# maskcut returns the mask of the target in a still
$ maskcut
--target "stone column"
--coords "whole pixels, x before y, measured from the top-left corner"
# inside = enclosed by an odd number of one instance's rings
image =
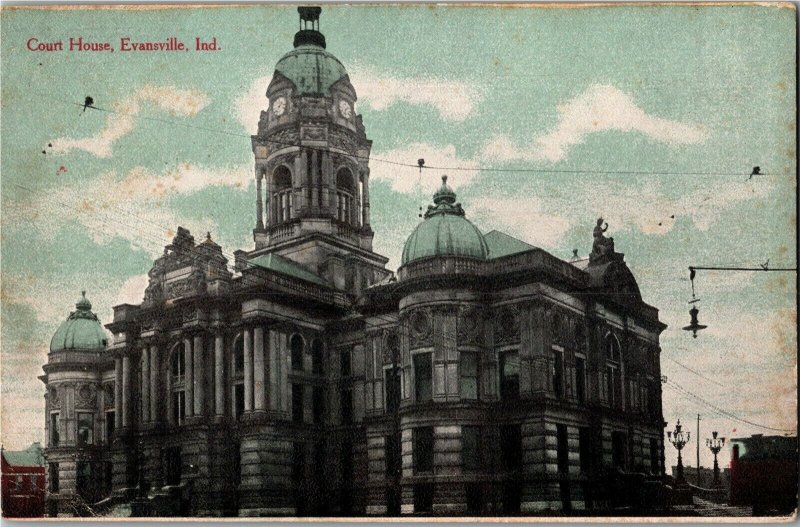
[[[257,197],[257,216],[256,229],[264,229],[263,216],[263,207],[262,184],[263,174],[259,168],[259,171],[256,175]]]
[[[322,158],[320,180],[322,191],[322,200],[321,207],[325,213],[331,213],[331,201],[330,197],[331,189],[335,182],[331,185],[330,178],[332,171],[332,166],[331,157],[329,152],[322,152]]]
[[[296,161],[296,170],[298,170],[298,179],[302,188],[302,206],[307,210],[310,206],[310,189],[311,185],[310,174],[307,173],[308,161],[308,153],[304,148],[298,157],[299,161]]]
[[[164,390],[159,390],[160,382],[160,378],[159,373],[160,369],[159,354],[159,348],[155,345],[151,345],[149,354],[150,362],[150,417],[153,422],[159,422],[161,417],[159,412],[160,406],[159,402],[161,398],[161,394]]]
[[[224,340],[223,335],[218,333],[215,337],[214,357],[215,401],[215,415],[219,416],[223,416],[225,412],[224,399]]]
[[[185,353],[184,362],[185,370],[184,375],[185,397],[185,416],[189,417],[193,415],[194,387],[193,357],[192,348],[192,339],[187,336],[184,340],[184,347]]]
[[[122,424],[123,428],[131,427],[131,401],[131,376],[130,359],[129,355],[124,355],[122,359]]]
[[[269,360],[269,383],[270,397],[269,395],[270,410],[276,412],[280,410],[281,395],[280,386],[281,357],[280,356],[280,333],[270,329],[269,334],[268,362]]]
[[[320,184],[318,166],[318,160],[319,154],[317,150],[311,150],[311,170],[309,175],[309,179],[311,182],[310,188],[311,196],[311,208],[318,209],[320,205],[318,201],[318,188]]]
[[[252,411],[253,405],[253,351],[252,346],[251,333],[249,329],[245,329],[243,333],[244,355],[244,389],[245,393],[244,402],[244,411],[248,412]]]
[[[205,352],[203,337],[200,333],[194,336],[193,355],[193,365],[194,373],[193,377],[194,385],[194,415],[199,416],[205,415],[205,370],[204,366]]]
[[[370,216],[369,193],[369,172],[368,170],[362,173],[363,197],[363,226],[366,227],[370,225]]]
[[[289,412],[290,398],[288,376],[291,366],[291,360],[288,342],[289,337],[286,333],[282,333],[279,337],[280,347],[279,345],[280,359],[280,376],[281,404],[282,411],[287,413]]]
[[[123,361],[122,357],[116,357],[115,362],[115,428],[121,428],[120,424],[122,420],[123,410],[123,394],[122,390],[123,382]]]
[[[254,329],[253,369],[254,410],[262,412],[266,411],[266,398],[264,348],[263,327],[257,325]]]
[[[142,349],[141,364],[142,371],[141,380],[141,402],[142,414],[141,418],[143,423],[150,422],[151,418],[150,411],[150,365],[149,350],[147,346]]]

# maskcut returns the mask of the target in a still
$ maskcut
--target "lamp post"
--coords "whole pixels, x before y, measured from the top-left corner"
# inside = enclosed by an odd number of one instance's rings
[[[725,441],[724,437],[718,437],[718,433],[714,430],[712,433],[712,438],[706,440],[706,444],[710,449],[714,456],[714,486],[717,487],[720,485],[719,472],[719,467],[717,457],[718,454],[724,445]]]
[[[681,451],[688,442],[690,438],[690,432],[686,432],[682,430],[682,426],[678,418],[674,431],[668,431],[667,433],[669,442],[678,450],[678,470],[677,481],[682,484],[685,480],[684,477]]]

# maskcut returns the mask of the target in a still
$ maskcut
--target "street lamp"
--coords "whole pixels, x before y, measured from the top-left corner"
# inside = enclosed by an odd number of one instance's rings
[[[716,487],[720,485],[719,474],[719,467],[717,459],[718,454],[722,448],[725,442],[725,437],[718,437],[718,433],[714,430],[712,433],[712,438],[706,440],[706,443],[712,452],[714,456],[714,486]]]
[[[688,442],[690,438],[690,432],[683,432],[679,418],[673,431],[668,431],[667,433],[669,442],[678,450],[678,474],[677,479],[679,483],[683,483],[685,481],[684,477],[681,451]]]

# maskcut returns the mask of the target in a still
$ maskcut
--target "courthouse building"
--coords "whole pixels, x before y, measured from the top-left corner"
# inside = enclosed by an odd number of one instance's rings
[[[327,49],[318,27],[319,8],[299,8],[302,23],[291,50],[278,61],[252,145],[255,178],[254,247],[227,256],[209,234],[198,240],[182,227],[153,265],[141,305],[116,305],[109,340],[85,295],[53,337],[43,379],[45,385],[49,511],[54,514],[76,500],[97,508],[130,500],[134,513],[165,515],[510,515],[568,510],[602,510],[619,503],[612,483],[620,473],[638,473],[657,481],[664,472],[659,349],[659,311],[643,301],[633,276],[599,220],[590,259],[568,262],[499,231],[481,233],[444,179],[418,226],[408,235],[397,274],[386,269],[387,258],[373,251],[370,218],[370,141],[355,107],[356,92],[343,65]]]

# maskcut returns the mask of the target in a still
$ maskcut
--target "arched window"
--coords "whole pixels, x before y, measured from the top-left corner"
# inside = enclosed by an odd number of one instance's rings
[[[303,371],[303,359],[304,343],[303,339],[300,335],[294,334],[290,340],[291,362],[292,370]]]
[[[610,407],[619,407],[622,402],[622,397],[621,388],[622,384],[621,375],[621,357],[620,344],[614,333],[608,333],[605,338],[606,364],[607,390],[607,399]]]
[[[336,216],[339,221],[351,223],[351,221],[355,190],[354,188],[352,172],[347,167],[342,167],[337,171],[336,178]]]
[[[171,373],[173,377],[178,377],[182,378],[185,374],[185,347],[183,341],[174,347],[171,358]]]
[[[281,222],[288,221],[292,216],[292,176],[290,170],[284,165],[280,165],[273,171],[273,197],[274,217],[277,222]]]

